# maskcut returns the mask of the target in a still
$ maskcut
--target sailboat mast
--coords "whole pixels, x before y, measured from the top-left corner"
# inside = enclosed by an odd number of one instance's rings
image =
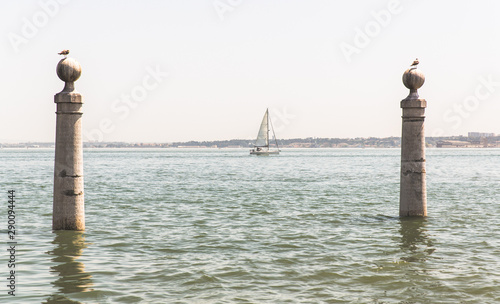
[[[266,145],[269,149],[269,131],[270,131],[269,127],[269,123],[270,119],[269,118],[268,109],[266,109],[267,123],[267,134],[266,141]]]

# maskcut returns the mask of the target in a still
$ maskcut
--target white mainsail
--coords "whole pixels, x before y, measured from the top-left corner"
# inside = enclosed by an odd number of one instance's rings
[[[258,134],[255,144],[256,147],[268,147],[269,145],[269,136],[268,115],[268,110],[266,110],[266,112],[261,123],[261,125]]]

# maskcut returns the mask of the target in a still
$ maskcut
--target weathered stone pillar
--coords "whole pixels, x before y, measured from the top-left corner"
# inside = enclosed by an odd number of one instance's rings
[[[83,155],[82,150],[81,127],[82,108],[83,100],[82,95],[75,90],[74,83],[81,75],[81,66],[77,61],[71,58],[65,58],[59,61],[56,71],[59,78],[65,82],[65,87],[60,93],[56,94],[54,99],[57,106],[57,110],[55,150],[54,182],[53,203],[53,230],[85,230],[84,197],[83,170]]]
[[[425,79],[424,74],[413,65],[410,69],[406,70],[403,75],[403,83],[410,90],[410,94],[405,99],[401,101],[402,115],[401,161],[400,192],[400,217],[413,216],[427,216],[427,210],[426,180],[425,161],[425,142],[424,127],[426,100],[420,98],[417,91],[424,83]]]

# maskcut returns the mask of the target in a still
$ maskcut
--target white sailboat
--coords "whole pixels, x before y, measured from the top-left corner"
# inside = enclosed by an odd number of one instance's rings
[[[272,124],[269,118],[269,113],[267,108],[260,126],[257,138],[253,149],[249,150],[251,155],[266,155],[279,154],[280,151],[278,145]],[[270,131],[272,131],[275,144],[275,148],[271,149],[269,139]]]

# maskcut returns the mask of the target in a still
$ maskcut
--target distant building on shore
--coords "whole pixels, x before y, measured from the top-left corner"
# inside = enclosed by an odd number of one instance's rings
[[[437,148],[465,148],[480,147],[482,146],[478,144],[474,144],[468,141],[450,140],[440,140],[442,141],[438,141],[436,145]]]
[[[494,137],[495,135],[494,133],[490,133],[474,132],[468,132],[468,136],[469,138],[473,138],[490,137]]]

